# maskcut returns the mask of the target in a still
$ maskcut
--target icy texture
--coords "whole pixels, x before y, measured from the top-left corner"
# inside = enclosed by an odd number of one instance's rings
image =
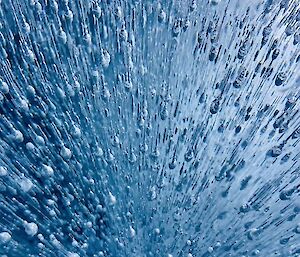
[[[300,50],[300,0],[219,0],[177,1],[57,0],[1,0],[0,6],[0,257],[7,257],[86,257],[193,257],[300,256],[300,99]]]

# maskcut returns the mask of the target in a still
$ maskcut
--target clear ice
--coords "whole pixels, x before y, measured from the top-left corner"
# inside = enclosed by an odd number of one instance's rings
[[[252,257],[291,257],[300,255],[300,0],[33,0],[0,0],[0,257]]]

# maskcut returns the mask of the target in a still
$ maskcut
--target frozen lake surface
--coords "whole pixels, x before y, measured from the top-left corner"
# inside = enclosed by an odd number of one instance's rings
[[[252,257],[289,257],[300,256],[300,50],[300,0],[152,0],[1,0],[0,5],[0,257]]]

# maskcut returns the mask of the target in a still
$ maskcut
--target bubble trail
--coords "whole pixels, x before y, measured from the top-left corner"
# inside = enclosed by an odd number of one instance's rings
[[[300,0],[126,0],[1,0],[0,5],[0,257],[102,257],[201,257],[300,256],[300,65]]]

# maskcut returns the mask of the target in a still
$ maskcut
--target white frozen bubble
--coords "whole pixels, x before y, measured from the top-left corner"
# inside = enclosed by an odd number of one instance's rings
[[[27,235],[32,236],[36,235],[38,231],[38,227],[36,223],[32,222],[28,223],[29,222],[24,222],[24,225],[25,231]]]
[[[21,131],[17,130],[15,130],[14,133],[13,138],[14,136],[14,140],[18,143],[20,143],[24,141],[24,137]]]
[[[8,94],[9,92],[9,88],[8,84],[4,81],[1,81],[0,79],[0,91],[4,94]]]
[[[65,160],[69,160],[72,156],[72,153],[70,149],[64,146],[61,148],[60,154]]]
[[[114,205],[114,203],[115,205],[117,201],[115,196],[110,192],[109,191],[109,195],[110,203]]]
[[[26,149],[29,151],[31,151],[35,149],[35,147],[33,143],[32,142],[28,142],[27,144],[26,142]]]
[[[111,59],[109,52],[107,50],[103,50],[102,53],[102,64],[104,68],[107,68],[109,66]]]
[[[8,232],[1,232],[0,235],[0,244],[4,244],[8,243],[11,239],[11,234]]]
[[[31,180],[25,177],[21,178],[19,181],[19,185],[21,189],[23,192],[27,192],[31,190],[34,184],[33,184]]]
[[[2,176],[6,176],[8,172],[8,171],[7,167],[1,166],[0,167],[0,178]]]
[[[52,176],[54,173],[54,171],[52,167],[47,165],[43,164],[43,167],[42,165],[44,172],[45,172],[47,176]]]
[[[130,235],[130,237],[134,237],[136,235],[136,231],[134,230],[132,226],[131,225],[129,229]]]
[[[78,126],[74,126],[73,129],[72,134],[75,138],[79,138],[81,135],[81,131],[79,127]]]

